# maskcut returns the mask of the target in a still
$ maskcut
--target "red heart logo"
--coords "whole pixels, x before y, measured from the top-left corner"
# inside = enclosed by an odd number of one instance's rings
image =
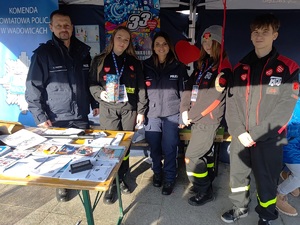
[[[155,29],[157,26],[157,21],[155,20],[148,20],[147,23],[147,25],[151,31]]]
[[[197,46],[193,45],[191,45],[188,41],[182,40],[180,40],[180,41],[176,43],[175,48],[176,53],[178,57],[179,61],[185,64],[188,64],[195,61],[199,59],[200,55],[200,50]]]

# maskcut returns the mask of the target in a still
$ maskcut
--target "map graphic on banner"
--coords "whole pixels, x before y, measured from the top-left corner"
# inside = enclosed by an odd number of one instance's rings
[[[118,26],[125,26],[129,28],[132,33],[133,43],[135,47],[136,53],[139,59],[143,60],[147,58],[152,54],[151,45],[152,41],[152,37],[160,30],[160,24],[159,13],[160,7],[159,0],[104,0],[105,29],[106,33],[106,44],[107,44],[114,30]]]
[[[52,0],[43,1],[39,0],[28,0],[24,1],[16,0],[3,1],[0,2],[0,103],[1,107],[0,114],[0,120],[18,121],[21,114],[20,112],[27,109],[27,103],[25,100],[25,83],[30,62],[33,50],[37,48],[39,44],[45,42],[50,39],[52,33],[49,28],[50,17],[50,13],[58,8],[58,0]]]

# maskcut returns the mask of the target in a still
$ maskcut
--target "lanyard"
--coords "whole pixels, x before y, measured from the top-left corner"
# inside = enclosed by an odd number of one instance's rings
[[[120,77],[122,76],[123,72],[126,59],[126,57],[124,57],[124,60],[120,73],[119,72],[118,66],[116,61],[115,54],[116,53],[112,52],[113,59],[116,70],[117,75]]]
[[[204,71],[203,72],[205,64],[206,63],[202,63],[202,65],[201,70],[200,70],[196,81],[196,85],[199,85],[200,81],[201,78],[204,73],[205,73],[213,67],[213,64],[212,64]]]

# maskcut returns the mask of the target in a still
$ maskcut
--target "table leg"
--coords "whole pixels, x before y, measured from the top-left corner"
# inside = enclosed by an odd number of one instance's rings
[[[215,177],[219,176],[218,175],[219,158],[220,151],[220,147],[221,143],[219,142],[215,142],[214,145],[214,164],[215,168],[214,169]]]
[[[83,204],[85,209],[87,221],[88,225],[94,225],[93,211],[92,209],[90,197],[89,192],[88,190],[82,190],[83,200]]]
[[[124,214],[123,211],[122,199],[121,198],[120,185],[118,173],[117,173],[116,177],[116,181],[117,191],[119,203],[119,208],[120,214],[119,219],[117,224],[119,224],[117,225],[121,224]]]

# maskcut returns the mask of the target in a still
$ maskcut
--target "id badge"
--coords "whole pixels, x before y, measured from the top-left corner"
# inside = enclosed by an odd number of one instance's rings
[[[117,102],[128,102],[128,97],[125,85],[123,84],[121,85],[119,85],[119,101]]]
[[[197,85],[193,85],[191,97],[191,101],[194,102],[196,101],[199,89],[199,86]]]

